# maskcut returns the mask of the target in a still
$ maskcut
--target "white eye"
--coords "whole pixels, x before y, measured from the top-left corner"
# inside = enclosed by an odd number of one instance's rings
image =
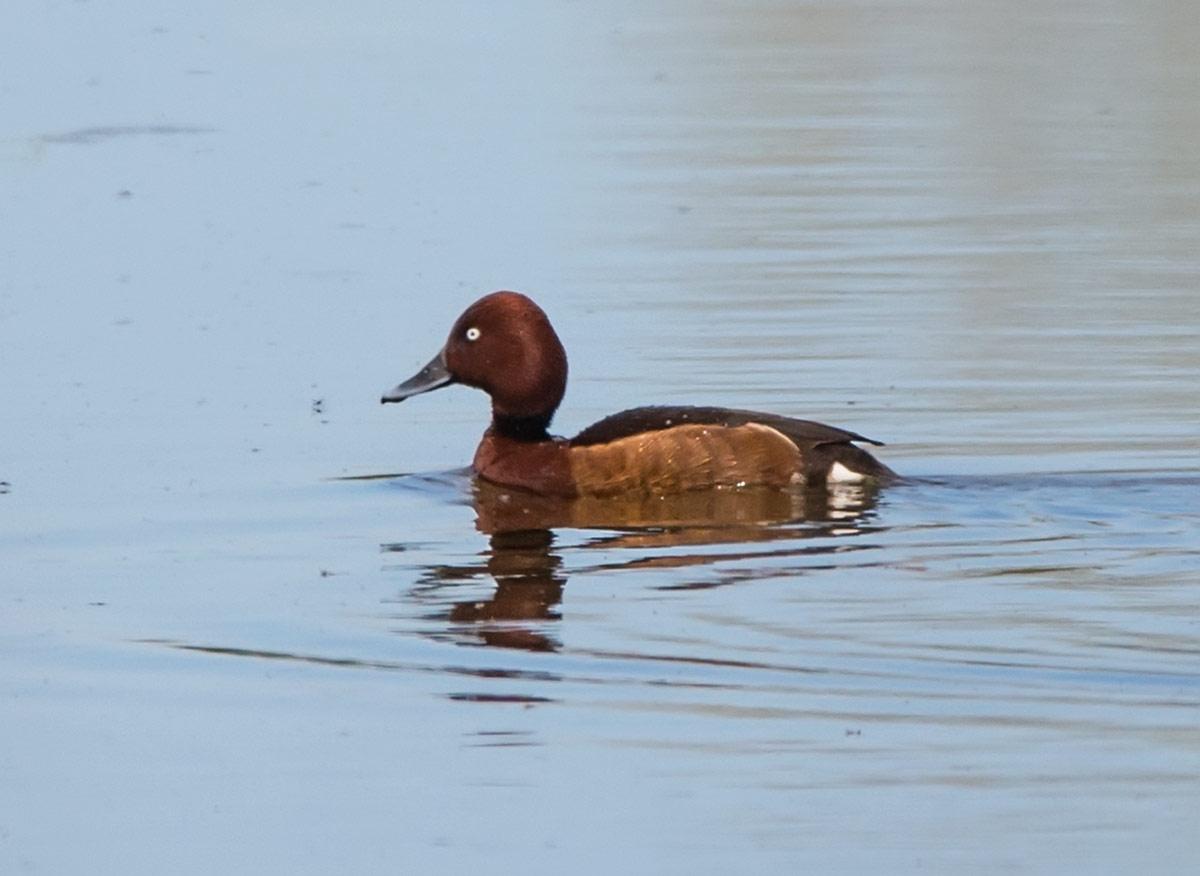
[[[476,327],[473,326],[466,329],[465,336],[468,341],[477,341],[481,335],[480,330]]]

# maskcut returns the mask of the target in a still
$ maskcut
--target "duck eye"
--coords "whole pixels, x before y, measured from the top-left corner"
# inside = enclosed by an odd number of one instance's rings
[[[466,329],[465,336],[468,341],[477,341],[481,335],[480,330],[476,327],[473,326]]]

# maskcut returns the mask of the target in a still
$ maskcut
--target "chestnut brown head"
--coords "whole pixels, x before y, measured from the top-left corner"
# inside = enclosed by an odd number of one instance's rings
[[[567,359],[562,344],[542,309],[528,297],[516,292],[502,291],[484,296],[469,307],[456,321],[442,350],[418,373],[383,396],[381,402],[395,402],[454,383],[459,383],[481,389],[491,395],[494,417],[498,419],[549,421],[562,399],[567,379]]]

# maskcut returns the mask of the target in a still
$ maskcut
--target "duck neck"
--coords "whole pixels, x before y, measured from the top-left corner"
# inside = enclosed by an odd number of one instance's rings
[[[497,436],[516,441],[531,443],[546,441],[550,439],[548,429],[552,415],[517,416],[499,413],[494,411],[491,430]]]

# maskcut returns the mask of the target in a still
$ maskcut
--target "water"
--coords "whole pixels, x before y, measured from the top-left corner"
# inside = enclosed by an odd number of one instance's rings
[[[47,4],[3,29],[0,154],[0,357],[5,425],[0,436],[0,872],[291,873],[499,870],[678,872],[1191,872],[1200,856],[1200,612],[1200,364],[1198,87],[1200,22],[1188,4],[613,4],[583,12],[569,4],[362,4],[335,14],[322,4],[164,11],[154,4]],[[463,305],[502,286],[530,292],[547,308],[571,354],[572,380],[556,426],[567,435],[622,407],[667,402],[725,404],[820,419],[889,442],[880,457],[910,479],[883,491],[782,494],[753,491],[562,505],[473,484],[464,471],[487,415],[482,395],[456,388],[382,409],[377,396],[428,360]]]

